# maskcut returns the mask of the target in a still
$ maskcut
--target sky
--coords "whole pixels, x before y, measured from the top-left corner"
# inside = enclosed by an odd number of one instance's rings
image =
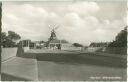
[[[106,42],[112,41],[114,40],[116,35],[126,26],[127,12],[127,5],[125,1],[99,1],[95,2],[85,1],[76,1],[72,2],[3,2],[2,9],[2,31],[5,32],[11,30],[21,35],[22,39],[30,39],[33,41],[42,40],[47,41],[50,36],[51,27],[50,29],[48,25],[55,26],[53,25],[58,25],[59,27],[56,31],[57,38],[60,39],[64,39],[71,43],[79,43],[84,45],[88,45],[92,42]]]

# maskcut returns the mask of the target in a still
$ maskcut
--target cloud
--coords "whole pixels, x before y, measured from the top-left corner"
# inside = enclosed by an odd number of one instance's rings
[[[47,41],[50,35],[50,33],[51,29],[47,26],[51,25],[56,24],[60,26],[60,28],[56,30],[57,36],[60,39],[65,39],[71,43],[78,42],[82,44],[87,45],[91,42],[94,41],[98,42],[101,41],[112,41],[117,33],[122,29],[125,24],[123,20],[125,19],[121,18],[123,19],[108,20],[110,19],[103,19],[101,20],[94,15],[100,11],[100,6],[95,2],[77,2],[66,6],[55,7],[38,5],[32,4],[19,4],[13,3],[13,5],[11,5],[3,4],[3,10],[2,25],[3,31],[13,30],[21,35],[23,39],[39,40],[43,40]]]
[[[69,6],[69,10],[72,12],[76,12],[81,15],[85,15],[86,13],[86,15],[96,12],[100,9],[98,5],[96,4],[98,3],[92,2],[78,2],[74,4]]]

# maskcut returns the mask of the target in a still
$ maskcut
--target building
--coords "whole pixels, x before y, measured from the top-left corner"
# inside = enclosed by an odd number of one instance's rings
[[[87,49],[89,52],[104,51],[105,51],[107,47],[110,43],[111,42],[92,42]]]
[[[51,29],[51,34],[49,39],[48,40],[45,44],[45,47],[49,49],[53,49],[54,51],[54,49],[63,50],[78,50],[79,49],[80,51],[81,47],[79,48],[72,45],[72,44],[65,40],[60,40],[57,38],[55,30],[58,28],[56,26],[55,28],[53,27],[52,31]]]
[[[69,44],[66,40],[62,40],[54,39],[55,40],[51,40],[49,43],[49,48],[54,49],[62,49],[64,47],[68,47],[69,45]]]
[[[98,43],[94,42],[90,44],[90,47],[107,47],[110,42],[96,42]]]
[[[31,44],[31,48],[38,49],[40,49],[44,47],[45,42],[43,41],[32,41]]]
[[[65,40],[60,40],[57,38],[55,30],[57,28],[53,28],[51,32],[50,38],[48,40],[45,44],[45,48],[46,47],[50,49],[57,49],[61,50],[61,48],[65,45],[69,45],[69,43]]]

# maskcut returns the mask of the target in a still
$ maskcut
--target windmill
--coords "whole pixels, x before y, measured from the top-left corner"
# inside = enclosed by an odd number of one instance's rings
[[[54,26],[49,25],[49,27],[51,30],[52,28],[51,33],[49,40],[51,40],[49,41],[57,39],[56,32],[56,30],[60,27],[58,25],[54,25]]]
[[[46,47],[49,47],[50,42],[54,40],[57,40],[56,31],[59,27],[59,25],[50,25],[48,26],[51,30],[51,34],[50,37],[46,43]]]

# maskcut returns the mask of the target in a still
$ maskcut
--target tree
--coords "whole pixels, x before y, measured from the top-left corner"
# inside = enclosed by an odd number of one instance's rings
[[[74,43],[72,44],[76,47],[82,47],[84,46],[78,43]]]
[[[1,42],[5,41],[7,37],[5,32],[2,32],[1,35]]]
[[[2,32],[1,35],[1,45],[4,46],[5,46],[5,43],[7,39],[7,36],[5,32]]]
[[[1,33],[1,43],[3,47],[12,47],[16,46],[16,42],[15,41],[20,39],[21,38],[20,35],[12,31],[8,31],[8,35],[4,32]]]
[[[125,28],[118,33],[115,39],[116,40],[112,42],[107,46],[110,47],[127,47],[127,25]]]
[[[21,39],[20,35],[12,31],[8,31],[8,38],[13,41]]]

